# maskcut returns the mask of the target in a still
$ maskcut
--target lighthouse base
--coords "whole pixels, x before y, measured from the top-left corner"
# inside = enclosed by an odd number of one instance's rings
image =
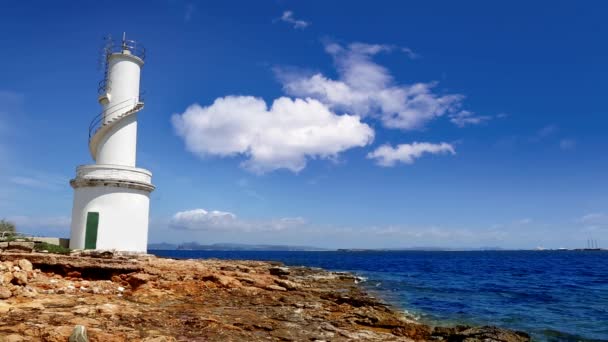
[[[152,173],[143,169],[112,165],[86,165],[77,168],[77,177],[70,182],[74,190],[74,198],[71,229],[70,248],[75,249],[86,249],[113,250],[145,253],[147,249],[150,193],[155,188],[150,182]]]

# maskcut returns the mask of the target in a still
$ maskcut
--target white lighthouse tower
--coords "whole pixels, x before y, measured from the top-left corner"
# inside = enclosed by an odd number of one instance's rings
[[[121,44],[114,44],[109,38],[103,52],[105,75],[100,84],[98,100],[102,108],[101,113],[93,119],[89,128],[89,149],[95,164],[78,166],[76,173],[76,177],[69,182],[74,189],[74,198],[72,214],[70,248],[77,249],[92,249],[146,252],[147,246],[150,194],[155,188],[151,182],[151,172],[136,166],[137,115],[144,107],[143,99],[140,95],[140,72],[144,64],[145,50],[133,41],[128,41],[124,35]]]

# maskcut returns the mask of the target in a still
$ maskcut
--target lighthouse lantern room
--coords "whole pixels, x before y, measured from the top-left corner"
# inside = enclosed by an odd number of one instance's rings
[[[84,165],[77,167],[75,178],[69,182],[74,189],[74,197],[71,226],[70,249],[81,249],[113,250],[135,252],[146,252],[147,244],[150,194],[154,189],[151,180],[151,171],[136,167],[137,115],[145,107],[140,91],[140,75],[145,59],[145,49],[134,41],[127,40],[123,33],[123,38],[118,45],[109,37],[103,49],[103,63],[104,77],[98,88],[98,100],[102,108],[101,113],[94,118],[89,127],[89,150],[95,164]]]

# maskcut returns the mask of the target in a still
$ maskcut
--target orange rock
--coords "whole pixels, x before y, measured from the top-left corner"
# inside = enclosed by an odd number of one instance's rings
[[[28,282],[27,273],[23,271],[15,271],[11,274],[13,275],[13,278],[12,282],[18,285],[26,285]]]

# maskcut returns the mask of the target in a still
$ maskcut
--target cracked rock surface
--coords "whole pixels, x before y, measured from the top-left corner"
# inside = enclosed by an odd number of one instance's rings
[[[356,278],[349,274],[302,267],[286,267],[276,262],[204,260],[176,260],[144,255],[131,255],[83,253],[69,256],[37,253],[18,253],[6,252],[0,254],[0,341],[67,341],[77,325],[85,327],[90,341],[323,341],[529,341],[528,334],[492,327],[469,327],[463,326],[434,328],[409,319],[389,306],[367,294],[356,283]]]

